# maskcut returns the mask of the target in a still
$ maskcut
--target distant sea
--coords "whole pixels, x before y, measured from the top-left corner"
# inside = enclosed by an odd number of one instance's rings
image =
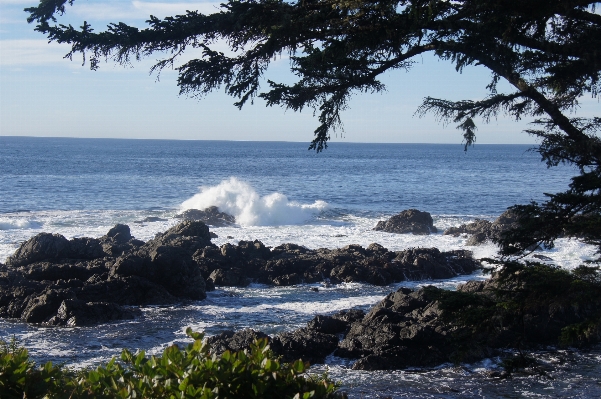
[[[465,152],[461,144],[366,144],[334,142],[322,154],[307,150],[308,143],[93,139],[0,137],[0,263],[24,241],[41,232],[60,233],[67,237],[102,236],[116,223],[128,224],[136,238],[147,240],[177,223],[175,215],[185,209],[215,206],[237,217],[238,226],[212,229],[219,237],[212,241],[218,245],[257,239],[272,247],[288,241],[311,248],[380,243],[392,251],[415,247],[437,247],[442,250],[465,248],[472,250],[477,258],[495,256],[495,246],[465,247],[465,237],[395,235],[371,230],[377,222],[412,207],[432,214],[439,231],[479,218],[493,220],[511,205],[545,200],[544,194],[565,190],[576,171],[567,165],[548,169],[529,145],[476,145]],[[211,335],[228,329],[255,328],[271,334],[301,327],[316,314],[327,314],[353,307],[367,309],[399,286],[377,287],[361,284],[342,284],[313,293],[307,286],[277,288],[255,285],[245,288],[219,289],[210,293],[207,300],[168,307],[147,307],[138,319],[88,328],[44,328],[0,319],[0,337],[16,336],[39,362],[50,360],[78,367],[96,364],[118,354],[122,348],[143,349],[155,354],[171,343],[185,341],[184,328],[190,326]],[[409,397],[417,398],[483,397],[600,397],[601,350],[584,353],[568,351],[539,354],[542,360],[558,364],[554,380],[537,376],[524,376],[501,382],[486,379],[486,371],[500,367],[497,358],[470,365],[444,365],[437,369],[382,373],[351,372],[348,361],[331,357],[325,365],[314,365],[315,372],[329,371],[331,376],[341,381],[351,398]],[[574,240],[561,239],[556,248],[544,252],[556,265],[570,269],[593,256],[593,249]],[[406,286],[433,284],[450,288],[469,278],[486,278],[476,275],[445,281],[402,283]]]

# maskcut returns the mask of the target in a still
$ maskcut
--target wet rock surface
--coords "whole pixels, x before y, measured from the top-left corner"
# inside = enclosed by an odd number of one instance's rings
[[[488,241],[493,241],[501,236],[502,233],[513,228],[518,227],[518,217],[513,211],[507,210],[497,218],[493,223],[485,220],[476,220],[473,222],[456,227],[452,227],[444,231],[443,235],[452,235],[456,237],[462,235],[468,235],[469,237],[466,243],[469,246],[474,246],[482,244]]]
[[[541,273],[521,270],[502,276],[499,272],[486,281],[471,281],[459,286],[456,293],[427,285],[418,289],[401,288],[389,294],[366,313],[356,309],[339,312],[333,315],[318,315],[308,322],[306,327],[269,337],[260,332],[247,330],[237,333],[232,332],[209,338],[215,352],[220,353],[226,349],[242,349],[250,345],[251,337],[266,337],[273,351],[288,362],[301,358],[312,363],[322,363],[329,354],[354,360],[352,368],[356,370],[391,370],[432,367],[447,363],[472,362],[502,354],[509,349],[524,351],[558,347],[572,331],[572,345],[580,346],[601,342],[601,283],[592,283],[584,286],[576,279],[565,274],[560,277],[567,284],[577,283],[578,287],[559,292],[553,291],[557,286],[557,277],[551,267]],[[551,277],[554,287],[542,287],[539,281]],[[590,302],[582,301],[591,297],[597,298]],[[581,329],[588,325],[586,335]]]
[[[230,226],[236,223],[235,217],[229,214],[222,212],[215,206],[211,206],[203,210],[193,209],[189,209],[179,214],[174,217],[186,220],[199,221],[203,222],[208,225],[216,227]]]
[[[234,286],[247,286],[249,281],[278,286],[288,286],[303,283],[316,283],[321,282],[335,284],[345,282],[364,282],[380,286],[407,280],[442,279],[464,274],[470,274],[481,267],[480,263],[473,258],[470,252],[461,250],[442,252],[435,248],[418,248],[401,251],[390,251],[378,244],[371,244],[367,248],[357,245],[350,245],[336,249],[320,249],[312,250],[293,244],[284,244],[268,250],[260,241],[241,241],[238,245],[224,244],[219,248],[207,247],[194,253],[194,258],[200,267],[205,278],[213,281],[215,285]]]
[[[186,220],[145,242],[135,239],[126,225],[117,225],[101,238],[76,238],[69,240],[58,234],[41,233],[24,242],[0,269],[0,317],[20,319],[27,322],[54,325],[87,325],[131,317],[132,313],[121,307],[171,304],[187,300],[203,300],[207,291],[217,286],[245,286],[252,282],[281,286],[311,283],[335,284],[345,282],[363,282],[381,286],[406,280],[443,279],[471,273],[481,267],[468,250],[443,252],[435,248],[421,248],[402,251],[390,251],[378,244],[371,244],[366,248],[354,244],[338,249],[321,249],[311,250],[295,244],[284,244],[270,249],[259,241],[240,241],[238,245],[226,244],[218,247],[212,243],[209,228],[203,222]],[[280,344],[292,348],[291,337]],[[90,317],[83,317],[86,308],[90,312]]]
[[[58,234],[41,233],[24,242],[16,252],[0,268],[0,317],[21,319],[26,322],[53,325],[73,326],[90,325],[116,320],[133,318],[137,312],[127,307],[154,304],[170,304],[185,300],[197,300],[206,298],[205,280],[192,256],[196,250],[211,244],[208,227],[201,222],[185,221],[145,243],[132,237],[128,225],[117,225],[101,238],[76,238],[69,240]]]
[[[426,235],[438,232],[433,222],[432,217],[429,212],[423,212],[416,209],[407,209],[387,220],[379,221],[374,230],[379,231],[384,231],[388,233]]]

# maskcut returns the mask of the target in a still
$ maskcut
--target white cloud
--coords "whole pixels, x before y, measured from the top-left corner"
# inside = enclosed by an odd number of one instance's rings
[[[219,11],[220,2],[181,2],[175,3],[161,2],[157,2],[133,1],[132,3],[133,7],[146,15],[154,15],[158,17],[177,15],[185,13],[186,10],[194,11],[198,11],[204,14],[211,14]]]
[[[39,40],[31,39],[16,39],[14,40],[0,40],[0,66],[40,65],[43,64],[66,62],[63,58],[70,48],[68,45],[63,45],[55,43],[49,43],[43,39]]]
[[[194,11],[198,11],[205,14],[211,14],[217,12],[220,3],[212,1],[208,2],[159,2],[139,1],[135,0],[130,2],[119,1],[89,2],[76,1],[71,9],[67,9],[66,16],[72,15],[90,21],[98,20],[116,22],[121,19],[125,23],[127,19],[146,20],[151,15],[161,18],[177,15],[185,14],[187,10]]]
[[[0,5],[8,5],[13,4],[29,6],[34,6],[38,4],[40,2],[37,0],[0,0]]]

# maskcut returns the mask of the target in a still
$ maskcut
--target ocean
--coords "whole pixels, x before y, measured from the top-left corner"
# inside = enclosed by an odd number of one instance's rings
[[[234,215],[239,223],[234,227],[212,228],[217,245],[257,239],[271,247],[290,242],[312,248],[336,248],[351,244],[366,246],[375,241],[393,251],[414,247],[437,247],[442,250],[471,249],[477,258],[496,256],[496,249],[492,244],[466,248],[464,238],[436,234],[428,236],[399,235],[372,231],[377,222],[409,208],[430,212],[439,231],[479,218],[493,220],[511,205],[545,200],[544,194],[565,190],[576,171],[567,165],[548,169],[529,145],[476,145],[465,152],[461,144],[373,144],[334,142],[322,153],[307,151],[308,143],[93,139],[0,137],[0,263],[13,253],[23,241],[40,232],[60,233],[66,237],[100,237],[117,223],[127,223],[136,239],[147,240],[177,223],[176,214],[186,209],[216,205],[223,211]],[[486,278],[477,274],[446,281],[409,282],[383,287],[352,283],[320,289],[318,295],[305,285],[275,288],[254,284],[245,288],[221,288],[209,293],[207,300],[164,307],[145,307],[137,319],[87,328],[48,328],[0,319],[0,337],[16,337],[38,362],[52,361],[75,367],[92,366],[119,354],[122,348],[141,349],[157,354],[169,344],[186,342],[184,331],[187,326],[212,336],[228,329],[254,328],[272,334],[302,327],[317,314],[330,314],[346,308],[368,308],[400,286],[436,285],[451,288],[469,279]],[[601,397],[601,348],[584,353],[570,350],[540,352],[540,360],[555,365],[554,377],[522,376],[500,382],[486,378],[486,372],[500,367],[498,359],[487,359],[475,365],[442,365],[437,369],[370,373],[351,370],[348,360],[329,357],[324,365],[314,365],[311,370],[339,380],[351,398],[411,397],[422,398],[479,397]],[[592,248],[574,240],[560,239],[556,248],[543,252],[562,268],[574,268],[594,255]]]

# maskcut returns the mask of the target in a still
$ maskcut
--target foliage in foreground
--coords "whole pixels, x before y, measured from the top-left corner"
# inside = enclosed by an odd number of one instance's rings
[[[325,398],[334,397],[337,386],[326,377],[315,377],[304,374],[308,366],[300,360],[290,364],[282,363],[274,357],[265,340],[256,341],[248,351],[232,352],[227,351],[220,356],[210,355],[208,346],[203,341],[203,335],[187,329],[187,334],[195,340],[182,350],[175,345],[167,347],[161,356],[146,357],[144,352],[133,354],[127,350],[122,351],[120,363],[115,357],[105,365],[95,369],[76,372],[48,363],[39,369],[30,359],[27,350],[17,346],[14,342],[9,344],[3,342],[0,351],[0,391],[5,399],[20,398],[198,398]]]

